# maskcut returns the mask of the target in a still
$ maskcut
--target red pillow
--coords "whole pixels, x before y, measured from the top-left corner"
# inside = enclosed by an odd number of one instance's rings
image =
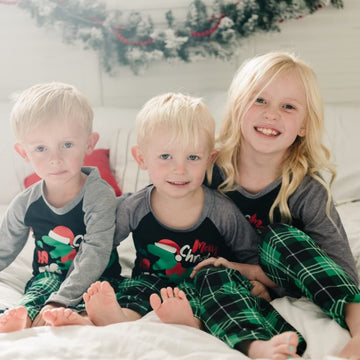
[[[122,193],[120,189],[117,184],[116,180],[110,169],[109,158],[109,149],[96,149],[89,155],[85,156],[84,162],[84,166],[93,166],[98,168],[100,173],[101,177],[110,184],[113,188],[115,192],[116,196],[120,196]],[[25,178],[24,183],[26,188],[30,186],[41,179],[34,173]]]

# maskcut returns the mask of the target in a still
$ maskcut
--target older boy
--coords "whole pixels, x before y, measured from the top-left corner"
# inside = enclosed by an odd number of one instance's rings
[[[42,180],[19,194],[11,203],[0,226],[0,270],[4,269],[15,259],[26,243],[31,229],[35,242],[33,262],[33,276],[26,285],[25,292],[17,307],[6,311],[0,317],[0,332],[14,331],[37,325],[44,325],[40,311],[46,309],[62,306],[74,306],[80,302],[84,291],[103,274],[116,277],[119,273],[119,265],[113,243],[113,238],[115,227],[116,199],[113,190],[100,176],[96,168],[82,167],[85,155],[91,154],[100,136],[92,131],[93,111],[87,99],[73,86],[61,83],[54,82],[45,84],[38,84],[24,91],[17,100],[11,112],[11,120],[16,139],[15,150],[25,161],[30,162],[36,173]]]

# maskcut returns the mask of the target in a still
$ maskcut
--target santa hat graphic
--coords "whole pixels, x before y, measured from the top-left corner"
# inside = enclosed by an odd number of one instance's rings
[[[74,235],[72,231],[68,228],[64,226],[58,226],[51,230],[50,229],[48,236],[57,241],[62,243],[71,245],[72,247],[74,240]]]
[[[156,243],[155,244],[156,246],[163,249],[164,250],[170,252],[174,254],[176,253],[175,258],[176,261],[180,262],[182,259],[181,255],[180,254],[180,246],[176,243],[173,241],[169,239],[163,239]]]

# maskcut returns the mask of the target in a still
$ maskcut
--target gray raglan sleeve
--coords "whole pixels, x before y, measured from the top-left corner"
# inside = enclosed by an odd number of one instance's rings
[[[328,196],[325,188],[317,181],[308,177],[289,200],[290,211],[293,215],[294,219],[299,221],[305,226],[301,229],[318,244],[317,245],[327,253],[330,258],[340,265],[355,283],[358,284],[358,278],[354,259],[350,247],[347,236],[339,215],[333,202],[331,202],[330,211],[330,219],[326,213],[326,205]]]
[[[220,195],[220,199],[218,198],[212,215],[214,223],[217,223],[218,228],[222,234],[228,246],[231,250],[236,260],[241,263],[252,264],[258,264],[258,252],[259,236],[239,209],[235,205],[232,201]]]
[[[126,193],[118,198],[117,205],[116,225],[115,234],[115,243],[117,247],[122,241],[126,239],[132,230],[132,219],[136,214],[136,209],[132,206],[133,201],[131,201],[132,195],[131,193]]]
[[[25,245],[29,236],[30,228],[24,224],[27,202],[27,196],[23,193],[21,193],[11,202],[1,221],[0,230],[0,271],[4,269],[12,263]]]
[[[81,300],[83,294],[91,284],[99,279],[108,264],[111,253],[114,247],[114,237],[116,213],[116,198],[112,189],[100,179],[100,182],[95,182],[86,189],[83,201],[84,219],[86,227],[86,233],[76,256],[66,278],[57,292],[52,293],[47,302],[56,302],[68,306],[73,306],[78,304]]]

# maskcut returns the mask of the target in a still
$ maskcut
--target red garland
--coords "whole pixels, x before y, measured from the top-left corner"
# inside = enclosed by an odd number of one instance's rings
[[[118,28],[114,28],[115,33],[119,41],[125,44],[137,46],[146,46],[152,44],[155,40],[151,38],[147,40],[143,41],[132,41],[129,39],[124,37],[120,32]]]
[[[138,46],[144,46],[152,44],[155,40],[151,38],[149,40],[143,41],[132,41],[129,39],[124,37],[120,32],[118,28],[114,28],[114,30],[119,41],[125,44],[133,45]],[[218,28],[220,24],[222,19],[226,16],[223,12],[213,27],[209,29],[202,32],[190,32],[191,36],[200,38],[203,37],[208,36],[215,32]]]
[[[225,13],[222,13],[220,17],[212,28],[209,29],[201,32],[190,32],[191,36],[196,37],[203,37],[208,36],[215,32],[219,26],[222,19],[226,16]]]

